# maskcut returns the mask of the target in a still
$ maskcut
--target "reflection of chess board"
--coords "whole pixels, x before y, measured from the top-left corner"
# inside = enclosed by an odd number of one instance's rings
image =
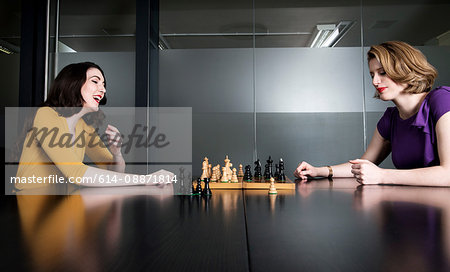
[[[270,186],[269,181],[265,182],[258,181],[248,182],[243,182],[241,177],[239,177],[239,182],[235,183],[231,183],[211,182],[209,183],[211,190],[224,189],[234,189],[255,190],[268,190]],[[287,180],[283,182],[276,181],[275,184],[277,190],[295,190],[295,183],[291,181],[288,177]],[[204,182],[202,182],[202,188],[204,188]],[[197,181],[193,181],[196,186]]]

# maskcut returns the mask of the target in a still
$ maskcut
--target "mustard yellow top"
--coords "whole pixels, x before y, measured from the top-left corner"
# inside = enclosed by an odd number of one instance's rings
[[[88,167],[83,161],[85,154],[95,163],[102,168],[107,169],[108,164],[113,163],[113,156],[108,149],[103,143],[93,127],[86,124],[82,118],[77,122],[75,130],[75,135],[70,134],[67,121],[65,117],[59,116],[55,110],[49,107],[43,107],[37,110],[34,120],[32,129],[27,134],[25,139],[16,177],[24,179],[26,177],[42,177],[40,178],[59,177],[72,178],[73,181],[80,181]],[[15,182],[15,189],[22,189],[35,188],[50,184],[45,182],[38,183],[26,182]]]

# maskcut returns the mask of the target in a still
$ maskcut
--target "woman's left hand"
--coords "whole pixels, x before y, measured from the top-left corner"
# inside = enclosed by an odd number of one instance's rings
[[[120,133],[118,129],[112,125],[108,125],[105,132],[107,134],[109,150],[115,156],[121,156],[121,152],[122,138]]]
[[[351,171],[358,182],[362,184],[382,184],[383,182],[383,169],[380,168],[371,162],[367,160],[359,159],[355,159],[357,160],[352,160],[348,161],[352,164],[352,168]]]

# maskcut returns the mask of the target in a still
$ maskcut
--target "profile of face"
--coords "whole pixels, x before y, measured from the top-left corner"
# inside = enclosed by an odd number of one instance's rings
[[[86,72],[86,80],[81,89],[81,94],[84,101],[83,108],[89,109],[89,111],[98,111],[98,107],[100,102],[103,98],[106,92],[104,78],[100,70],[96,68],[89,68]]]
[[[392,100],[396,99],[398,96],[403,94],[403,90],[407,87],[407,83],[397,83],[392,80],[386,73],[380,62],[375,58],[369,59],[369,67],[370,75],[372,79],[372,84],[376,89],[381,99],[385,101]]]

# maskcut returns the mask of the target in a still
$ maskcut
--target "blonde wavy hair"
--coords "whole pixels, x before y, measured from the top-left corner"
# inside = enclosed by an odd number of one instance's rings
[[[430,64],[429,64],[426,58],[419,50],[404,42],[398,41],[389,41],[371,47],[367,54],[369,60],[376,58],[381,64],[388,77],[397,83],[405,83],[408,85],[404,91],[407,93],[415,93],[429,92],[431,89],[437,76],[437,70]]]

